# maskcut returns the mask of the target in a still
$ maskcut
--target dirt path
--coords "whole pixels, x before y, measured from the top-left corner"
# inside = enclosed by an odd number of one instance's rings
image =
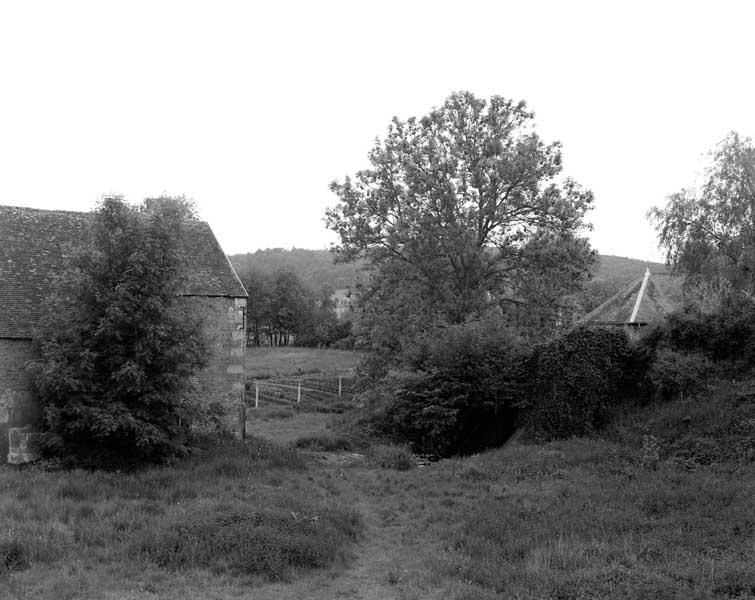
[[[442,594],[417,587],[417,581],[424,580],[423,551],[408,538],[409,516],[385,507],[377,490],[375,471],[367,467],[363,458],[356,454],[315,452],[309,454],[311,471],[322,470],[339,479],[346,498],[350,499],[361,515],[364,523],[364,535],[353,551],[353,557],[346,565],[327,572],[301,578],[289,583],[275,583],[256,588],[244,597],[257,600],[329,600],[343,598],[358,600],[371,600],[441,598]],[[265,435],[265,431],[259,430],[256,435]],[[406,582],[412,581],[410,588]]]
[[[377,499],[368,495],[369,482],[363,480],[365,476],[359,473],[359,468],[343,469],[329,462],[318,468],[331,469],[346,478],[353,487],[355,496],[359,498],[355,506],[363,517],[364,533],[362,539],[354,549],[354,558],[344,567],[327,573],[310,576],[288,583],[270,584],[253,590],[248,597],[257,600],[329,600],[339,598],[362,600],[377,600],[440,597],[434,595],[418,594],[419,590],[413,589],[410,594],[403,583],[408,571],[422,571],[422,557],[418,549],[407,543],[404,536],[407,526],[406,519],[398,518],[386,522]]]

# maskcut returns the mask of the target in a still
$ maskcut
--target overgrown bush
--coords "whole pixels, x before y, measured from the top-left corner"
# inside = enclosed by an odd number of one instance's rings
[[[656,440],[660,460],[675,464],[684,469],[712,463],[750,463],[755,461],[755,379],[746,379],[736,382],[715,380],[709,387],[704,397],[672,398],[668,401],[630,411],[612,423],[605,433],[606,437],[627,447],[632,447],[640,451],[646,444],[647,437]]]
[[[197,414],[198,398],[192,392],[192,375],[205,364],[206,347],[201,320],[178,302],[185,278],[182,234],[190,220],[191,207],[179,199],[153,199],[133,208],[116,197],[104,200],[93,215],[82,246],[71,255],[67,269],[54,281],[35,342],[40,359],[31,367],[43,412],[43,450],[76,464],[119,466],[144,462],[158,462],[185,451],[183,424]]]
[[[621,404],[632,392],[632,372],[635,367],[635,356],[625,331],[580,327],[548,344],[537,348],[529,360],[527,369],[530,379],[529,397],[525,404],[528,409],[528,420],[535,437],[547,439],[562,438],[587,434],[599,429],[607,423],[611,410]]]
[[[509,330],[490,319],[446,327],[419,338],[406,352],[407,369],[383,380],[380,384],[388,389],[381,392],[388,401],[377,412],[384,431],[398,441],[407,442],[418,452],[441,456],[468,454],[498,446],[512,433],[516,423],[517,407],[522,402],[524,386],[522,366],[526,355],[526,346]]]
[[[656,352],[651,365],[647,372],[647,379],[655,397],[665,400],[691,394],[701,389],[714,371],[714,365],[705,355],[697,353],[687,353],[666,349],[661,349]]]
[[[755,303],[749,298],[738,295],[733,295],[724,299],[715,311],[705,313],[694,307],[687,307],[670,315],[664,322],[655,328],[643,340],[643,345],[651,351],[666,349],[687,353],[701,354],[734,372],[751,370],[755,365]]]

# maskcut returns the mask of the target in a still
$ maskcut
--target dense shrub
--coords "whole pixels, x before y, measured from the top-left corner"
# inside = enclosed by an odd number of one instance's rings
[[[207,348],[200,319],[180,304],[179,294],[186,278],[182,237],[190,226],[190,206],[181,200],[155,199],[133,208],[117,198],[108,198],[94,212],[82,246],[70,256],[68,265],[51,287],[35,342],[40,359],[32,366],[34,382],[43,411],[43,448],[47,453],[78,464],[120,466],[125,463],[158,462],[184,452],[185,448],[183,425],[198,413],[199,400],[192,388],[193,376],[206,362]]]
[[[664,348],[681,352],[702,354],[714,362],[725,363],[729,370],[738,371],[749,370],[755,367],[755,302],[739,294],[725,298],[716,311],[705,313],[694,307],[688,307],[671,315],[644,338],[643,345],[652,351]]]
[[[714,365],[705,355],[697,353],[685,353],[664,348],[657,351],[647,372],[647,379],[655,397],[665,400],[691,394],[701,389],[714,371]]]
[[[639,449],[643,447],[647,438],[656,440],[659,460],[674,463],[683,468],[693,468],[697,465],[716,463],[752,463],[755,459],[755,379],[747,379],[734,383],[730,381],[715,381],[709,386],[704,398],[696,397],[672,398],[668,401],[630,411],[612,423],[605,433],[606,437],[628,447]]]
[[[523,397],[523,365],[526,349],[510,330],[489,321],[478,321],[444,328],[419,338],[406,354],[407,369],[384,380],[389,396],[381,414],[384,430],[398,440],[408,442],[418,452],[443,456],[472,453],[498,446],[510,436],[516,424],[517,407]]]
[[[537,348],[528,362],[528,372],[530,376],[529,398],[526,403],[530,425],[536,437],[548,439],[561,438],[590,433],[605,425],[613,408],[634,391],[631,384],[635,362],[635,356],[625,332],[598,328],[577,328],[550,343]]]

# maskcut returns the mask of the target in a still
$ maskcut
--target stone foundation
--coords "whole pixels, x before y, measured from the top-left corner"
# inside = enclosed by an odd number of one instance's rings
[[[31,339],[11,339],[5,338],[0,340],[0,463],[5,462],[9,454],[9,433],[12,429],[30,425],[36,422],[39,416],[38,406],[33,402],[30,382],[26,372],[26,365],[33,357]]]
[[[32,427],[28,426],[21,428],[10,428],[8,433],[9,447],[7,458],[9,464],[17,465],[30,463],[39,459],[39,440],[41,434],[33,431]]]

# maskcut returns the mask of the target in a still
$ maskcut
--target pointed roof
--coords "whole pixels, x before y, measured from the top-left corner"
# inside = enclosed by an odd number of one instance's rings
[[[652,324],[661,321],[671,312],[682,306],[684,299],[682,289],[682,278],[665,272],[651,272],[647,267],[645,274],[579,320],[579,324],[611,324],[615,325],[630,324]]]
[[[91,215],[87,213],[53,210],[44,210],[22,207],[0,206],[0,337],[13,338],[30,338],[42,312],[42,306],[49,293],[50,280],[65,269],[67,248],[72,247],[84,237]],[[207,223],[198,221],[189,224],[190,230],[183,240],[190,271],[185,295],[246,297],[247,293]]]

